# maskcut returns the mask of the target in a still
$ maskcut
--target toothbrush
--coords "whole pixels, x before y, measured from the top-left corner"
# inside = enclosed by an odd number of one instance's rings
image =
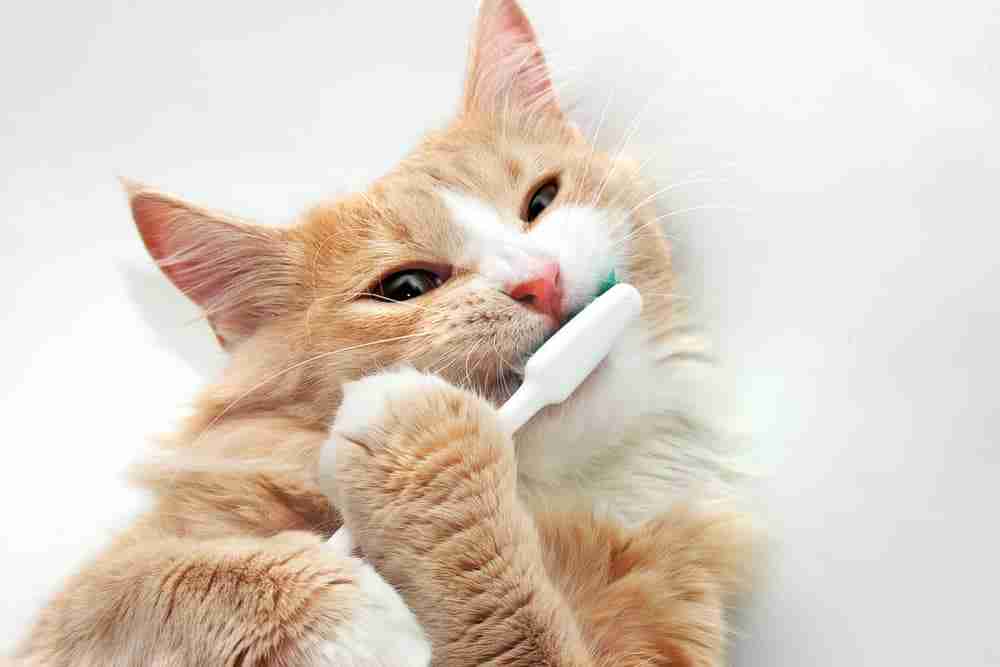
[[[499,410],[499,419],[511,434],[516,432],[542,408],[565,401],[608,354],[611,348],[626,328],[641,312],[642,298],[633,286],[622,283],[613,286],[581,311],[552,336],[526,363],[522,385]]]
[[[544,407],[565,401],[601,362],[624,331],[641,314],[642,302],[640,294],[632,285],[621,283],[612,286],[557,331],[526,363],[522,384],[498,411],[499,421],[512,435]],[[353,541],[345,526],[330,538],[328,544],[338,552],[347,555],[353,550]]]

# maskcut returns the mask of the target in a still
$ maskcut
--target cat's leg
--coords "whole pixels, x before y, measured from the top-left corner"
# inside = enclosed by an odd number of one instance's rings
[[[592,642],[601,665],[624,667],[643,665],[685,665],[693,667],[720,667],[725,664],[726,639],[729,633],[725,617],[728,605],[748,584],[754,563],[755,532],[751,518],[739,513],[699,512],[681,506],[635,529],[624,529],[618,522],[596,518],[591,511],[542,513],[537,517],[547,571],[575,610],[582,631]]]
[[[516,467],[512,441],[499,424],[491,405],[434,377],[407,370],[380,374],[346,386],[344,399],[333,428],[337,446],[336,478],[341,511],[359,546],[380,572],[400,592],[431,638],[435,665],[592,665],[589,648],[581,637],[572,613],[544,571],[538,534],[532,519],[516,496]]]
[[[367,563],[331,551],[317,536],[304,533],[285,533],[269,539],[241,538],[202,541],[166,539],[117,547],[75,577],[42,614],[22,652],[28,663],[55,666],[159,665],[164,667],[206,665],[255,666],[428,665],[429,645],[411,613],[399,597]]]

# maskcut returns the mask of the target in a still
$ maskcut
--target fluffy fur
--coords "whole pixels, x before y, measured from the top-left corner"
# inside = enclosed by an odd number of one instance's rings
[[[491,0],[482,4],[460,113],[446,128],[432,133],[393,170],[362,193],[313,207],[289,230],[264,229],[129,183],[132,212],[149,251],[175,285],[203,307],[232,360],[222,379],[203,392],[190,419],[162,447],[162,456],[135,469],[136,480],[154,493],[156,505],[80,572],[44,610],[20,654],[28,663],[50,665],[225,665],[422,664],[459,665],[719,665],[723,661],[726,632],[723,610],[747,572],[749,536],[744,517],[692,509],[705,497],[717,497],[730,480],[724,449],[707,425],[698,389],[707,364],[676,303],[668,245],[657,224],[655,200],[632,162],[597,151],[560,112],[532,28],[514,0]],[[551,319],[509,296],[511,286],[554,260],[560,267],[564,313],[584,306],[610,269],[639,288],[647,304],[642,319],[567,403],[543,411],[512,440],[497,425],[493,410],[515,390],[523,362],[554,328]],[[419,298],[394,304],[371,296],[383,276],[407,267],[430,268],[449,277],[443,285]],[[337,441],[335,506],[318,489],[316,460],[332,424]],[[523,222],[524,203],[540,182],[556,178],[559,196],[533,224]],[[323,542],[344,521],[358,539],[365,562]],[[382,371],[403,362],[418,370]]]

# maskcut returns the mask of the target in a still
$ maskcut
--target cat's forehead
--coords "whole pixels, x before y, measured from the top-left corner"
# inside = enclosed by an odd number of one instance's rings
[[[494,127],[488,124],[458,123],[443,132],[429,135],[400,165],[400,174],[431,180],[433,188],[459,191],[488,200],[500,207],[520,202],[525,188],[562,171],[583,155],[584,151],[565,134],[561,124],[536,124],[530,127],[506,126]]]
[[[526,235],[535,238],[524,217],[526,203],[540,185],[556,179],[563,191],[552,219],[578,218],[582,209],[598,212],[611,201],[626,201],[622,185],[632,185],[625,169],[611,169],[607,156],[596,151],[576,133],[564,132],[565,125],[536,123],[528,127],[457,122],[442,132],[432,133],[392,170],[363,193],[317,209],[307,219],[308,227],[317,231],[313,254],[331,258],[331,269],[340,281],[360,282],[403,266],[424,263],[457,267],[476,266],[488,254],[523,245]],[[548,224],[549,228],[577,228],[576,223],[564,225]]]
[[[443,132],[431,134],[388,174],[375,182],[366,192],[315,209],[306,217],[310,222],[328,227],[335,225],[341,231],[335,235],[365,240],[379,239],[405,243],[440,242],[442,235],[456,231],[453,210],[447,204],[444,193],[456,193],[479,201],[497,211],[502,221],[521,208],[526,191],[542,180],[563,172],[583,156],[584,152],[570,143],[556,130],[530,132],[477,127],[459,124]]]

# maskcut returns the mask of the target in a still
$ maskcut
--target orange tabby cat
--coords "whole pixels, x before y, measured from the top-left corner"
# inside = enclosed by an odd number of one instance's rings
[[[314,207],[290,230],[257,227],[130,184],[130,205],[145,243],[172,282],[203,307],[232,360],[223,378],[203,394],[192,417],[164,447],[163,458],[138,468],[137,479],[155,493],[155,506],[78,574],[44,610],[20,653],[25,663],[43,665],[716,665],[724,661],[726,601],[745,573],[748,540],[743,518],[685,510],[696,495],[727,480],[724,457],[700,417],[692,389],[703,362],[674,303],[669,249],[656,223],[654,200],[632,163],[595,150],[560,112],[531,26],[514,0],[482,3],[460,114],[448,127],[427,137],[397,168],[360,194]],[[639,288],[647,302],[643,317],[566,404],[543,411],[512,439],[497,423],[494,409],[516,389],[523,360],[565,319],[593,298],[611,271]],[[337,445],[336,511],[317,485],[317,452],[331,436]],[[364,561],[324,542],[343,520],[355,535]]]

